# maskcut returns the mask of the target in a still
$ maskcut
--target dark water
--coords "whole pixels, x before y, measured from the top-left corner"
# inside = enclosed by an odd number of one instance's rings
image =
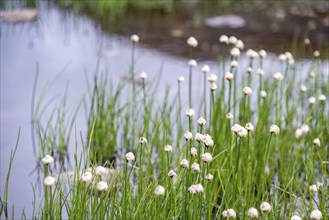
[[[72,12],[59,9],[50,4],[39,4],[39,17],[35,21],[18,24],[1,23],[1,138],[1,187],[0,191],[3,192],[6,173],[8,168],[10,151],[14,147],[19,128],[21,128],[20,142],[12,170],[9,188],[9,205],[15,204],[16,217],[20,216],[22,209],[26,209],[27,217],[31,214],[33,196],[31,184],[36,184],[36,173],[31,173],[36,165],[32,146],[31,131],[31,99],[37,64],[39,65],[39,75],[37,91],[37,96],[40,96],[41,88],[48,82],[56,78],[47,95],[46,101],[54,97],[58,100],[65,95],[65,89],[68,85],[68,99],[72,108],[87,94],[86,78],[92,79],[99,57],[101,61],[100,68],[104,73],[107,69],[113,80],[117,82],[127,75],[130,62],[131,52],[130,34],[137,33],[141,36],[141,42],[137,47],[136,72],[146,71],[150,78],[155,78],[162,65],[163,68],[162,79],[159,90],[159,95],[164,92],[166,84],[171,84],[171,94],[176,94],[176,83],[178,76],[183,75],[187,81],[188,73],[186,39],[191,35],[197,36],[201,45],[195,55],[200,62],[195,72],[194,93],[198,94],[203,86],[199,83],[203,76],[200,70],[203,64],[208,64],[217,74],[215,59],[217,40],[220,34],[240,34],[237,29],[226,28],[219,30],[207,27],[191,26],[191,16],[189,10],[185,16],[187,18],[175,23],[171,20],[161,20],[157,29],[145,21],[136,20],[134,28],[129,16],[122,24],[124,28],[116,27],[107,29],[102,22],[98,22],[85,15],[76,16]],[[85,110],[81,108],[77,117],[74,132],[86,134],[86,125]],[[269,53],[264,65],[266,70],[271,66],[271,73],[282,70],[276,59],[277,54]],[[260,37],[258,42],[254,39],[247,40],[249,35],[242,35],[249,47],[253,46],[257,43],[266,49],[266,37]],[[182,95],[187,97],[187,82],[183,86]],[[71,156],[74,150],[72,146],[70,150]],[[241,62],[246,64],[246,60],[242,58]],[[319,33],[327,34],[327,31]]]

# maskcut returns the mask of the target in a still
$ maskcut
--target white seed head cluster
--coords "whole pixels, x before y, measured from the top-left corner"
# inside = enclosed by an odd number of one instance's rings
[[[261,76],[265,75],[264,74],[264,70],[260,68],[257,69],[257,74]]]
[[[307,90],[307,88],[303,83],[300,87],[301,92],[306,92]]]
[[[248,215],[249,218],[254,219],[258,219],[259,215],[258,210],[256,208],[252,207],[248,210],[247,216]]]
[[[131,152],[127,152],[129,153],[126,153],[125,157],[127,161],[134,161],[135,159],[135,157],[133,153]]]
[[[215,83],[217,80],[217,76],[215,74],[211,74],[211,72],[208,77],[208,81],[211,83]]]
[[[131,35],[130,40],[134,43],[138,43],[139,41],[140,40],[138,35],[134,34],[135,35]]]
[[[262,202],[260,206],[260,210],[265,213],[272,211],[271,210],[271,206],[268,202],[264,201],[265,202]]]
[[[251,96],[252,94],[252,89],[249,87],[247,86],[243,88],[243,92],[245,96]]]
[[[201,143],[199,142],[204,142],[205,138],[203,134],[199,133],[196,133],[194,138],[197,142]]]
[[[204,65],[202,68],[202,72],[207,73],[210,71],[210,67],[208,65]]]
[[[271,125],[270,129],[270,133],[273,134],[278,135],[280,132],[280,128],[276,125]]]
[[[267,57],[266,56],[267,54],[265,50],[261,49],[261,51],[260,49],[258,53],[261,58]]]
[[[212,174],[207,174],[205,177],[205,179],[209,181],[213,180],[213,178],[214,178]]]
[[[193,134],[191,132],[187,131],[184,133],[184,137],[186,141],[189,140],[193,139]]]
[[[222,34],[219,38],[219,42],[222,43],[228,44],[229,43],[228,40],[229,40],[228,37],[229,36],[223,35]]]
[[[244,45],[243,41],[239,39],[238,39],[235,45],[235,47],[236,47],[241,50],[243,50],[245,46]]]
[[[260,94],[261,98],[265,99],[267,96],[267,92],[265,90],[261,90],[263,91],[260,91]]]
[[[188,168],[189,167],[189,163],[186,159],[182,159],[184,160],[181,160],[180,165],[182,168]]]
[[[248,49],[246,52],[246,56],[252,59],[257,58],[258,57],[258,53],[252,49]]]
[[[186,81],[185,80],[183,76],[181,76],[177,79],[179,83],[182,82]]]
[[[231,129],[238,137],[246,137],[248,134],[248,130],[244,127],[238,124],[234,124]]]
[[[230,53],[232,57],[239,57],[240,55],[240,50],[237,48],[235,47],[231,49]]]
[[[171,145],[165,145],[164,150],[167,152],[172,152],[173,149]]]
[[[234,118],[233,114],[230,112],[226,114],[226,118],[230,120]]]
[[[253,132],[254,131],[254,127],[252,123],[248,122],[245,127],[246,128],[248,132]]]
[[[313,53],[314,57],[320,57],[320,52],[317,50],[316,49]]]
[[[225,79],[229,81],[233,80],[234,79],[234,75],[232,73],[228,72],[225,74]]]
[[[202,117],[200,117],[197,121],[198,125],[201,127],[202,127],[206,124],[206,120]]]
[[[188,65],[191,67],[197,67],[197,61],[193,59],[192,59],[188,61]]]
[[[238,62],[236,60],[232,60],[230,65],[231,65],[232,68],[234,68],[238,66]]]
[[[195,39],[197,38],[191,37],[190,36],[187,40],[187,42],[188,46],[195,47],[193,48],[197,47],[198,43],[199,42]]]
[[[53,176],[47,176],[46,178],[45,176],[44,183],[46,186],[51,186],[55,184],[56,180]]]
[[[196,156],[197,154],[197,149],[193,147],[192,147],[190,151],[191,155],[192,156]]]
[[[324,94],[320,94],[318,98],[319,101],[324,102],[326,101],[326,96]]]
[[[211,83],[210,88],[211,91],[213,92],[217,90],[218,88],[217,84],[215,83]]]
[[[141,80],[144,81],[147,79],[147,73],[145,72],[141,72],[139,76],[140,76]]]
[[[186,116],[191,117],[195,115],[195,111],[192,109],[187,109],[185,112]]]
[[[108,173],[106,168],[102,166],[100,166],[100,165],[96,167],[95,171],[96,175],[101,176],[102,175],[106,175]]]
[[[309,126],[307,125],[302,125],[301,127],[296,129],[295,134],[296,139],[297,139],[301,138],[303,134],[305,134],[309,132]]]
[[[83,182],[86,184],[90,184],[92,181],[93,177],[91,172],[88,171],[84,172],[81,176],[82,183]]]
[[[309,188],[310,192],[315,193],[318,191],[318,185],[314,184],[310,185]]]
[[[302,218],[301,217],[297,215],[293,215],[290,220],[302,220]]]
[[[140,137],[139,139],[139,143],[142,144],[147,144],[148,142],[146,138],[144,137]]]
[[[191,166],[191,170],[198,173],[200,172],[200,165],[194,162]]]
[[[42,159],[42,163],[46,165],[51,164],[54,162],[54,158],[53,157],[49,155],[45,155],[44,159],[43,157]]]
[[[225,218],[236,218],[236,211],[235,213],[234,209],[226,209],[228,210],[224,210],[222,213],[222,217]]]
[[[308,100],[309,104],[315,104],[316,100],[317,99],[313,96],[309,97]]]
[[[318,220],[322,219],[322,212],[319,210],[316,209],[312,211],[310,215],[310,218],[313,220]]]
[[[163,187],[164,186],[158,185],[155,190],[155,192],[154,190],[155,195],[159,196],[163,196],[165,193],[165,188]]]
[[[105,181],[101,181],[97,183],[96,187],[99,192],[103,192],[107,191],[108,187],[108,185]]]
[[[207,134],[205,134],[204,137],[204,143],[207,148],[209,147],[213,147],[214,143],[214,142],[211,136]]]
[[[193,195],[204,192],[204,187],[200,184],[195,184],[197,185],[193,185],[188,188],[188,191]]]
[[[316,146],[320,147],[321,143],[319,138],[315,138],[313,141],[313,144]]]
[[[278,72],[274,74],[273,75],[274,80],[278,82],[282,81],[284,77],[282,73]]]
[[[177,175],[175,171],[174,170],[170,170],[167,175],[171,178],[178,176]]]
[[[237,43],[238,39],[234,36],[230,36],[228,39],[229,44],[235,45]]]
[[[203,162],[208,163],[212,161],[212,159],[213,159],[211,154],[209,153],[205,153],[201,155],[201,158]]]

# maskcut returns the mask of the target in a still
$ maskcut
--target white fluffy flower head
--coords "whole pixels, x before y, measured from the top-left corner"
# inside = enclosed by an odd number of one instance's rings
[[[133,153],[131,152],[127,152],[129,153],[126,153],[125,157],[127,161],[134,161],[135,159],[135,157]]]
[[[204,65],[202,68],[202,72],[207,73],[210,71],[210,67],[208,65]]]
[[[184,160],[181,160],[180,165],[182,168],[188,168],[189,164],[189,163],[186,159],[182,159]]]
[[[54,177],[50,176],[47,176],[44,180],[44,184],[47,186],[51,186],[55,184],[56,181]]]
[[[212,157],[210,153],[204,153],[204,155],[203,153],[201,157],[202,161],[205,161],[203,162],[207,163],[211,162],[213,158]]]
[[[97,183],[96,187],[99,192],[103,192],[107,191],[108,187],[108,185],[105,181],[101,181]]]
[[[258,219],[259,215],[258,210],[256,208],[252,207],[248,210],[247,216],[248,214],[248,217],[253,219],[254,218]]]
[[[193,134],[191,132],[187,131],[184,133],[184,137],[186,141],[189,140],[191,140],[193,138]]]
[[[271,210],[271,206],[268,202],[264,201],[265,202],[262,202],[260,206],[260,210],[263,212],[270,212]]]
[[[192,109],[187,109],[185,112],[186,116],[191,117],[195,115],[195,111]]]
[[[139,41],[139,36],[135,34],[133,35],[131,35],[130,40],[134,43],[138,43]]]
[[[311,219],[314,220],[318,220],[322,219],[322,214],[320,210],[315,209],[315,210],[312,211],[310,215]]]
[[[270,129],[270,133],[273,134],[278,135],[280,132],[280,128],[276,125],[271,125]]]
[[[45,155],[44,159],[43,157],[42,159],[42,163],[46,165],[48,164],[52,164],[54,162],[54,158],[53,157],[49,155]]]
[[[202,117],[200,117],[197,121],[198,125],[201,127],[202,127],[206,124],[206,120]]]
[[[196,39],[197,38],[195,38],[191,36],[191,38],[190,36],[187,40],[187,44],[190,46],[195,48],[196,46],[197,48],[198,42]]]
[[[156,187],[155,192],[154,190],[155,195],[159,196],[163,196],[165,193],[165,188],[162,186],[160,185]]]
[[[167,152],[172,152],[173,149],[171,145],[165,145],[164,150]]]
[[[245,96],[251,96],[252,94],[252,89],[249,87],[247,86],[243,88],[243,92]]]
[[[191,67],[197,67],[197,63],[196,60],[192,59],[188,61],[188,65]]]
[[[91,172],[87,171],[85,172],[81,175],[81,178],[82,182],[83,182],[87,184],[91,183],[92,179],[93,179],[92,174]]]

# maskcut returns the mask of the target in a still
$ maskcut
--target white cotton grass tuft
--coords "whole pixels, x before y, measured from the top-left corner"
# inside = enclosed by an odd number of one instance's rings
[[[188,65],[191,67],[197,67],[197,61],[193,59],[192,59],[188,61]]]
[[[234,124],[231,128],[232,131],[239,137],[246,137],[248,134],[248,130],[244,127],[238,124]]]
[[[165,188],[163,187],[164,186],[158,185],[155,190],[155,192],[154,190],[155,195],[159,196],[163,196],[165,193]]]
[[[252,49],[248,49],[246,52],[246,56],[252,59],[257,58],[258,57],[258,53]]]
[[[302,220],[302,218],[301,217],[297,215],[293,215],[290,220]]]
[[[235,47],[231,49],[230,53],[232,57],[239,57],[240,55],[240,50],[237,48]]]
[[[305,86],[303,83],[300,87],[301,92],[306,92],[307,90],[306,84]]]
[[[133,153],[132,152],[128,152],[127,154],[126,152],[125,159],[129,162],[130,161],[134,161],[135,159],[135,157]]]
[[[267,54],[265,50],[261,49],[261,51],[260,49],[258,53],[261,58],[265,58]]]
[[[243,92],[245,96],[251,96],[252,94],[252,89],[249,87],[247,86],[243,88]]]
[[[260,91],[260,94],[261,98],[265,99],[267,96],[267,92],[265,90],[261,90],[263,91]]]
[[[217,80],[217,76],[214,74],[210,73],[208,77],[209,78],[207,78],[210,83],[215,83]]]
[[[297,128],[295,132],[295,138],[297,139],[301,138],[303,134],[303,130],[301,128]]]
[[[214,142],[211,136],[206,134],[205,136],[204,134],[204,143],[207,148],[209,147],[213,147],[214,143]]]
[[[204,65],[202,68],[202,72],[207,73],[210,71],[210,67],[208,65]]]
[[[200,165],[194,162],[191,166],[191,170],[198,173],[200,172]]]
[[[204,188],[201,184],[197,184],[195,185],[191,185],[188,189],[189,192],[193,195],[204,192]]]
[[[139,40],[139,36],[135,34],[133,34],[132,36],[131,34],[130,40],[134,43],[138,43],[140,39]]]
[[[198,43],[198,41],[196,40],[197,39],[192,36],[188,38],[187,41],[188,46],[195,47],[193,48],[197,47]]]
[[[180,166],[183,168],[188,168],[189,167],[189,163],[186,159],[182,159],[180,163]]]
[[[243,50],[245,46],[242,40],[238,39],[235,45],[234,46],[241,50]]]
[[[147,73],[145,72],[141,72],[139,76],[143,82],[144,81],[147,80]]]
[[[311,43],[309,38],[305,38],[304,40],[304,44],[307,45],[309,45]]]
[[[248,132],[253,132],[254,131],[254,127],[252,123],[248,122],[245,127],[246,128]]]
[[[308,100],[309,104],[315,104],[316,100],[317,99],[313,96],[309,97]]]
[[[264,213],[270,212],[271,210],[271,206],[268,202],[264,201],[265,202],[262,202],[260,206],[260,210]]]
[[[317,50],[316,49],[313,53],[314,57],[320,57],[320,52]]]
[[[271,125],[270,129],[270,133],[273,134],[278,135],[280,132],[280,128],[276,125]]]
[[[108,184],[104,181],[99,181],[96,186],[96,187],[99,192],[103,192],[107,191],[108,187]]]
[[[190,151],[191,156],[196,156],[197,154],[197,149],[193,147],[192,147]]]
[[[213,180],[213,178],[214,178],[212,174],[207,174],[205,177],[205,179],[209,181]]]
[[[222,217],[225,218],[236,218],[236,211],[235,213],[234,209],[226,209],[228,210],[224,210],[222,213]]]
[[[237,43],[238,39],[234,36],[230,36],[228,39],[229,44],[235,45]]]
[[[179,83],[186,81],[185,80],[183,76],[179,76],[181,77],[177,77],[179,78],[177,79]]]
[[[192,109],[187,109],[185,112],[186,116],[191,117],[195,115],[195,111]]]
[[[203,162],[208,163],[212,161],[212,159],[213,159],[211,154],[209,153],[205,153],[201,155],[201,158]]]
[[[95,171],[96,175],[102,176],[100,175],[106,175],[107,173],[107,169],[104,167],[100,165],[96,167]]]
[[[313,184],[309,186],[309,188],[310,192],[315,193],[317,192],[319,187],[317,186],[319,185]]]
[[[233,114],[230,112],[226,114],[226,118],[230,120],[234,118]]]
[[[165,145],[164,150],[167,152],[172,152],[173,148],[171,145]]]
[[[233,69],[234,68],[238,66],[238,62],[236,60],[232,60],[230,65]]]
[[[204,135],[200,133],[196,133],[194,139],[198,142],[200,143],[204,141],[205,139]]]
[[[175,171],[174,170],[170,170],[167,175],[171,178],[178,176],[177,175]]]
[[[315,78],[316,74],[317,75],[315,71],[310,71],[310,74],[309,72],[310,77]]]
[[[47,176],[46,178],[45,176],[44,183],[46,186],[53,186],[55,184],[56,180],[53,176]]]
[[[228,36],[224,35],[221,35],[219,38],[219,42],[222,43],[228,44],[229,43],[229,39]]]
[[[250,208],[249,209],[247,214],[249,218],[254,219],[258,219],[259,215],[258,210],[256,208],[252,207]]]
[[[206,120],[202,117],[200,117],[197,121],[198,125],[201,127],[202,127],[206,124]]]
[[[261,76],[265,75],[264,74],[264,70],[260,68],[257,69],[257,74]]]
[[[44,159],[43,157],[42,159],[42,163],[45,165],[52,164],[54,162],[54,158],[53,157],[49,155],[45,155]]]
[[[320,147],[321,143],[319,138],[315,138],[313,141],[313,144],[316,146]]]
[[[313,220],[318,220],[322,219],[322,212],[320,210],[317,209],[313,210],[310,214],[310,218]]]
[[[82,183],[83,182],[86,184],[90,184],[92,181],[93,177],[91,172],[88,171],[84,172],[81,176]]]
[[[286,62],[287,60],[287,58],[285,54],[280,54],[278,57],[279,60],[283,62]]]
[[[273,73],[273,77],[275,81],[279,82],[283,80],[284,78],[283,74],[279,72],[278,72],[274,74]]]
[[[228,72],[225,74],[225,79],[229,81],[233,80],[234,79],[234,75],[232,73]]]
[[[184,137],[186,141],[189,140],[193,139],[193,134],[191,132],[187,131],[184,133]]]
[[[211,83],[210,88],[211,91],[213,92],[217,90],[218,88],[217,84],[213,83]]]
[[[148,142],[146,138],[144,137],[140,137],[139,139],[139,143],[142,144],[147,144]]]
[[[250,74],[251,74],[253,70],[252,67],[249,66],[247,69],[247,73]]]
[[[326,96],[324,94],[320,94],[318,98],[319,101],[324,102],[326,101]]]

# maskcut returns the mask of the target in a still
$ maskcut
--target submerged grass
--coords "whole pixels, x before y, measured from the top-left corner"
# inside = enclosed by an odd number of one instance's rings
[[[122,80],[116,87],[107,74],[101,74],[97,67],[86,104],[89,108],[87,117],[88,127],[87,138],[82,133],[80,143],[75,136],[74,170],[70,170],[66,160],[55,155],[68,155],[67,150],[76,114],[70,117],[66,115],[66,98],[53,111],[42,126],[41,102],[46,95],[43,91],[33,122],[37,137],[38,161],[43,157],[41,166],[45,182],[42,200],[38,207],[35,202],[33,218],[52,219],[207,219],[235,218],[290,219],[294,214],[304,218],[320,219],[316,210],[320,210],[323,219],[329,218],[328,214],[329,118],[327,99],[323,94],[328,94],[329,88],[328,70],[323,68],[317,56],[311,61],[310,77],[297,77],[298,70],[291,53],[280,54],[283,73],[276,73],[273,78],[268,76],[272,69],[255,71],[260,56],[259,68],[263,68],[264,53],[249,51],[248,72],[240,68],[240,53],[233,40],[222,43],[223,51],[229,51],[231,55],[221,54],[216,80],[213,75],[209,80],[212,84],[205,85],[203,93],[198,96],[193,90],[189,90],[188,99],[181,94],[184,79],[178,78],[178,94],[171,94],[171,87],[167,86],[162,95],[159,90],[162,68],[156,78],[150,80],[144,72],[138,81],[135,70],[137,50],[133,41],[133,53],[128,80]],[[188,107],[192,108],[192,97],[201,97],[200,104],[193,98],[193,105],[199,112],[189,109],[184,117],[184,100],[188,100]],[[198,72],[193,63],[189,68],[189,83]],[[11,218],[5,208],[1,206],[1,217]],[[56,158],[55,162],[45,160],[46,153]],[[7,197],[6,190],[1,202],[6,205]],[[215,85],[217,77],[220,84],[219,90]],[[206,77],[209,71],[198,71]],[[230,71],[234,78],[226,74],[225,69]],[[231,59],[230,67],[224,61]],[[55,171],[54,166],[59,163],[59,168]],[[256,212],[251,207],[257,208]]]

